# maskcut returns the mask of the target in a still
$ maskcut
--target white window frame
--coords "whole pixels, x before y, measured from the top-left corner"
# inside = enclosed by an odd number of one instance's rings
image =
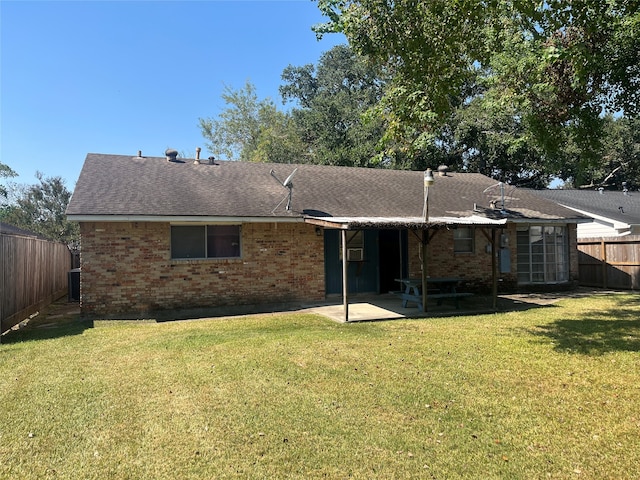
[[[533,224],[518,227],[517,236],[517,276],[519,284],[548,284],[567,283],[570,279],[569,230],[566,225],[540,225]]]

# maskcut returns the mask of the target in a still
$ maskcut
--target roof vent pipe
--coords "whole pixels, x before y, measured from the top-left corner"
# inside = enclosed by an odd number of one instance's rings
[[[196,155],[195,159],[193,163],[196,164],[200,164],[200,155],[201,149],[200,147],[196,147]]]
[[[447,176],[447,173],[449,169],[449,167],[445,165],[440,165],[437,170],[438,170],[439,177],[440,176]]]
[[[178,152],[175,150],[171,149],[167,149],[165,152],[166,157],[167,161],[174,162],[177,160]]]
[[[598,190],[600,194],[604,194],[604,189],[603,187],[599,187]]]

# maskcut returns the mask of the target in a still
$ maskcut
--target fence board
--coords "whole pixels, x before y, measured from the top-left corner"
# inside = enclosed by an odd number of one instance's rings
[[[584,286],[593,286],[605,288],[627,289],[636,290],[640,289],[640,236],[627,236],[621,237],[578,239],[579,261],[579,274],[580,284]]]
[[[71,263],[70,253],[66,245],[35,238],[7,235],[0,235],[0,332],[4,332],[47,304],[65,294],[67,290],[67,274],[70,269]]]

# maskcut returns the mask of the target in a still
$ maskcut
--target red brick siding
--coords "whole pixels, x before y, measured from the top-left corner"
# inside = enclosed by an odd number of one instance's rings
[[[486,252],[486,246],[491,243],[482,232],[482,228],[475,228],[475,248],[474,253],[454,253],[453,236],[453,231],[445,229],[438,230],[432,238],[428,246],[428,276],[441,277],[451,276],[464,278],[469,290],[490,291],[492,282],[491,254]],[[499,244],[501,234],[507,234],[511,261],[511,271],[507,273],[500,273],[500,267],[498,263],[499,291],[515,291],[518,285],[517,280],[517,245],[516,224],[509,224],[505,229],[496,231],[496,239]],[[569,241],[570,281],[575,282],[578,276],[577,228],[575,224],[569,224],[568,229]],[[419,257],[420,243],[417,236],[409,232],[409,275],[418,278],[421,274],[421,261]],[[486,234],[491,238],[491,229],[485,229]]]
[[[82,246],[81,263],[81,306],[84,314],[136,313],[161,309],[189,308],[324,299],[324,278],[323,237],[315,235],[315,227],[303,224],[248,223],[242,225],[242,259],[174,260],[170,259],[170,223],[125,222],[119,223],[81,223]]]
[[[453,230],[443,229],[430,231],[431,239],[427,248],[428,256],[427,275],[435,277],[459,277],[465,279],[466,288],[475,291],[490,291],[492,282],[492,273],[491,254],[486,252],[485,246],[490,243],[480,228],[475,228],[474,253],[454,253],[454,243]],[[420,243],[417,236],[409,232],[409,275],[418,278],[421,274],[421,261],[419,255]],[[516,281],[515,229],[513,229],[513,238],[508,242],[511,250],[511,273],[499,274],[501,288],[512,287]],[[485,229],[486,233],[491,239],[491,229]],[[498,242],[501,230],[497,232]]]

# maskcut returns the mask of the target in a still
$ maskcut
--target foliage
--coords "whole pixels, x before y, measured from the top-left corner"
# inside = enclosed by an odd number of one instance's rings
[[[0,212],[1,220],[16,226],[39,234],[51,240],[74,246],[79,243],[79,228],[77,223],[68,221],[65,212],[72,193],[67,189],[61,177],[46,177],[38,171],[36,177],[40,183],[33,185],[18,187],[18,191],[14,193],[15,199]]]
[[[291,102],[294,106],[287,112],[279,111],[270,99],[259,100],[254,86],[249,81],[241,91],[227,87],[222,96],[228,107],[215,119],[199,119],[203,136],[209,140],[208,149],[216,155],[240,160],[285,163],[309,163],[358,166],[374,166],[379,163],[376,159],[377,145],[384,132],[382,119],[363,119],[363,114],[379,101],[384,83],[376,73],[346,46],[338,46],[322,55],[317,67],[311,64],[299,67],[290,65],[283,71],[282,78],[285,83],[279,88],[284,102]]]
[[[215,156],[248,161],[256,161],[284,163],[290,163],[301,156],[302,146],[293,129],[291,116],[278,110],[270,99],[258,100],[255,86],[247,80],[244,89],[234,90],[226,85],[222,98],[228,106],[216,119],[198,119],[203,136],[209,140],[207,147]]]
[[[640,11],[637,1],[626,0],[571,2],[556,0],[538,3],[470,0],[462,2],[401,0],[318,0],[318,5],[329,21],[316,27],[317,34],[339,31],[346,35],[352,48],[388,71],[392,79],[376,112],[388,119],[387,141],[402,145],[418,158],[430,155],[442,127],[456,117],[474,101],[472,109],[481,114],[477,127],[480,131],[497,120],[504,122],[502,130],[511,131],[511,138],[503,137],[498,146],[492,140],[482,162],[503,150],[511,157],[506,163],[515,166],[534,156],[537,162],[533,177],[535,184],[561,169],[567,159],[566,145],[572,145],[574,182],[582,182],[581,173],[597,167],[605,128],[600,112],[623,113],[630,118],[637,116],[640,81]],[[526,177],[530,174],[516,170],[509,174]],[[486,144],[486,139],[475,138],[477,145]]]
[[[379,143],[384,131],[384,121],[380,118],[365,118],[364,114],[380,100],[385,83],[377,72],[347,46],[338,45],[322,55],[316,67],[311,64],[299,67],[289,66],[283,71],[282,78],[286,83],[279,89],[284,101],[295,102],[296,106],[292,111],[297,130],[307,151],[306,160],[311,163],[334,165],[368,167],[377,166],[380,162],[377,156]]]
[[[73,321],[61,325],[51,318],[42,320],[42,328],[28,328],[5,335],[0,353],[8,361],[0,362],[0,404],[15,407],[3,418],[0,463],[0,478],[237,478],[638,478],[640,474],[638,355],[640,348],[640,306],[637,295],[607,295],[584,297],[526,311],[487,315],[341,324],[317,316],[294,313],[182,322]]]
[[[606,188],[621,190],[625,187],[629,189],[640,190],[640,118],[623,118],[615,119],[609,116],[605,118],[605,130],[606,134],[603,141],[602,160],[598,168],[591,172],[591,183]]]
[[[17,175],[9,166],[4,164],[0,162],[0,179],[5,178],[15,177]],[[8,193],[6,187],[0,184],[0,197],[7,198]]]

